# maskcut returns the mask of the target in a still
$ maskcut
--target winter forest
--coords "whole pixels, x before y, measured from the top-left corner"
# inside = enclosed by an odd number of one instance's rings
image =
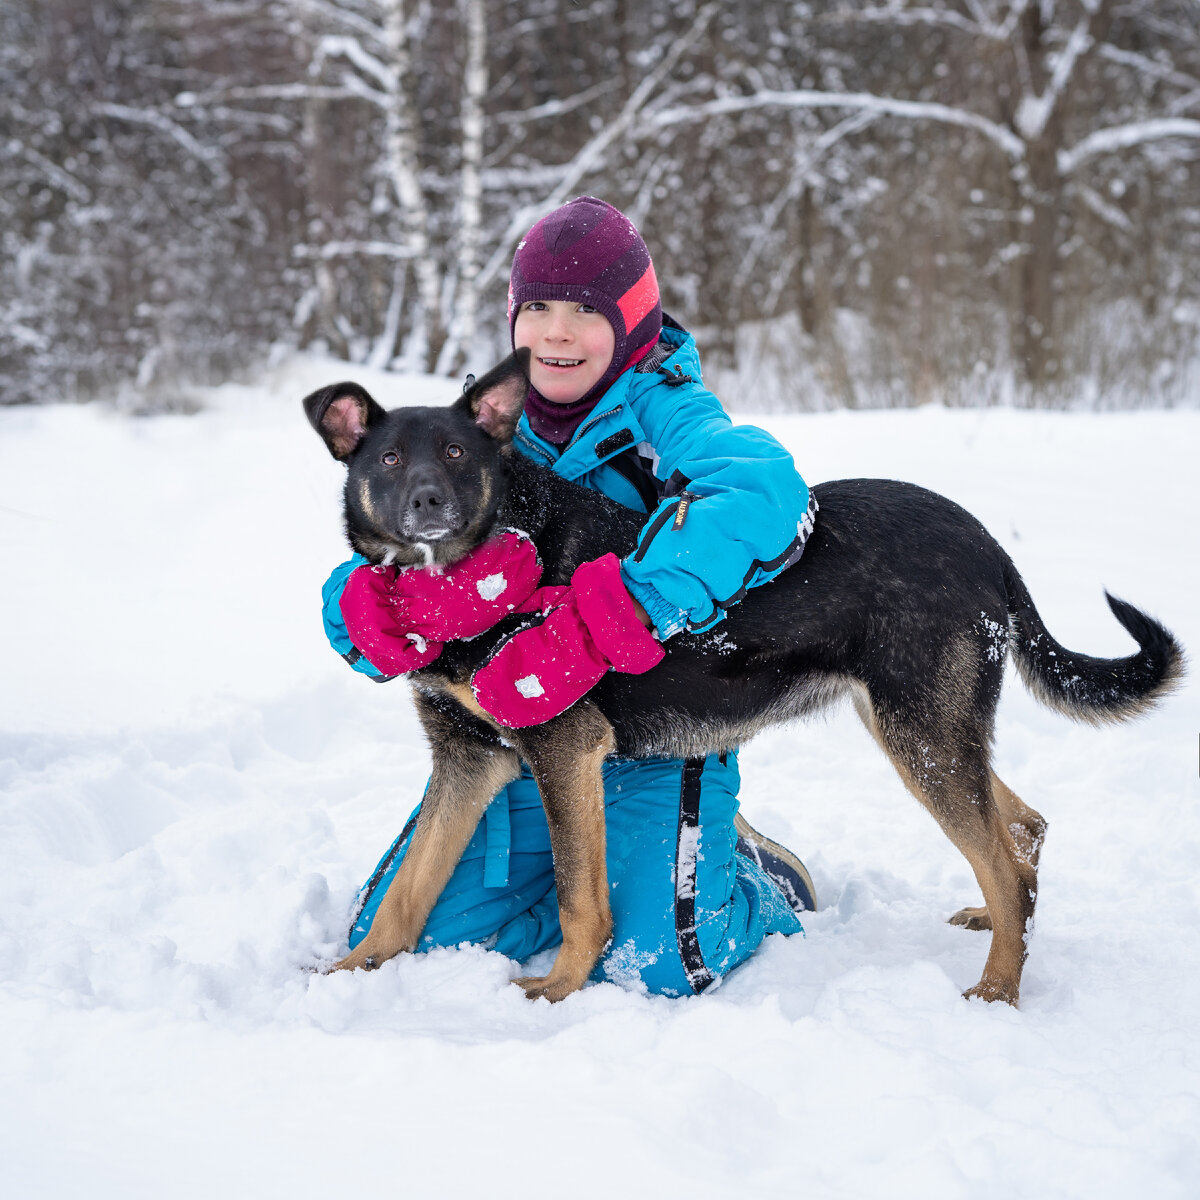
[[[800,409],[914,404],[1133,407],[1194,403],[1200,374],[1200,9],[1195,0],[877,0],[716,2],[667,0],[5,0],[0,18],[0,395],[5,404],[120,395],[142,411],[188,407],[188,387],[235,377],[296,348],[314,350],[373,368],[455,374],[487,364],[504,346],[504,288],[515,239],[548,208],[579,193],[597,193],[630,213],[654,251],[666,309],[700,337],[707,363],[734,407]]]

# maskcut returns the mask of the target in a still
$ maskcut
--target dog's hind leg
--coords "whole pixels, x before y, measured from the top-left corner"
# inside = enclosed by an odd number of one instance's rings
[[[533,773],[542,797],[550,833],[563,942],[550,972],[545,977],[526,977],[515,980],[532,1000],[542,996],[556,1002],[582,987],[611,938],[612,924],[606,865],[606,840],[602,765],[615,746],[612,728],[594,705],[583,701],[548,723],[520,731],[518,747]]]
[[[1037,870],[1047,827],[1045,819],[1036,811],[1022,801],[993,771],[990,775],[992,794],[1013,841],[1017,854]],[[983,907],[965,907],[949,918],[949,923],[975,930],[992,930],[992,923],[987,908]]]
[[[519,774],[519,762],[514,752],[469,739],[437,736],[438,714],[421,713],[433,745],[433,770],[408,850],[377,911],[369,933],[358,946],[332,969],[374,968],[401,952],[414,949],[432,909],[458,863],[486,807],[498,792]]]
[[[937,820],[942,829],[969,862],[982,892],[993,934],[981,980],[964,995],[1016,1004],[1036,898],[1037,878],[1034,856],[1020,853],[993,789],[986,749],[987,739],[981,729],[953,731],[954,719],[938,726],[938,705],[929,697],[906,703],[903,712],[881,710],[881,705],[857,694],[856,707],[873,735],[888,755],[906,786]]]

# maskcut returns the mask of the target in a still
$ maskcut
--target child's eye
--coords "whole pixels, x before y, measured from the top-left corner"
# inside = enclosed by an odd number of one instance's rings
[[[528,301],[523,306],[523,311],[547,311],[547,306],[545,302],[537,301]]]
[[[596,313],[599,311],[594,306],[584,303],[580,303],[577,307],[577,311],[581,313]]]

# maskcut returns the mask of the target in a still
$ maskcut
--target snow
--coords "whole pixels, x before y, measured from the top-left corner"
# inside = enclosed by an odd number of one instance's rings
[[[507,589],[507,581],[503,573],[498,572],[477,581],[476,588],[480,597],[486,601],[495,601]]]
[[[517,691],[524,697],[528,699],[536,698],[545,694],[545,690],[538,677],[534,673],[515,681],[514,685]]]
[[[1073,147],[1060,153],[1058,157],[1059,171],[1064,175],[1071,174],[1091,158],[1147,142],[1170,138],[1200,138],[1200,120],[1184,118],[1158,118],[1097,130],[1085,137]]]
[[[259,387],[222,387],[199,415],[128,419],[100,406],[0,410],[0,533],[9,570],[0,605],[6,640],[0,703],[0,1192],[9,1197],[149,1197],[520,1194],[545,1177],[573,1196],[1050,1197],[1192,1197],[1200,1190],[1200,1037],[1194,1014],[1200,971],[1195,681],[1146,720],[1115,728],[1078,727],[1034,704],[1011,672],[998,721],[999,774],[1050,821],[1021,1010],[960,998],[979,976],[988,938],[945,923],[977,895],[967,865],[911,799],[850,713],[766,733],[743,753],[744,809],[752,823],[805,857],[823,904],[802,938],[774,939],[722,985],[701,997],[667,1001],[605,982],[552,1007],[508,985],[516,966],[478,947],[403,958],[372,974],[316,975],[310,967],[339,953],[353,896],[407,816],[426,778],[426,753],[404,684],[376,685],[349,670],[322,641],[318,587],[344,552],[338,509],[342,473],[307,426],[298,399],[347,369],[302,359]],[[869,473],[908,478],[945,492],[975,512],[1013,553],[1052,632],[1073,648],[1114,656],[1130,647],[1102,599],[1103,586],[1164,619],[1188,646],[1200,645],[1196,411],[1096,415],[928,409],[761,417],[814,480]],[[453,384],[356,373],[384,404],[454,399]]]

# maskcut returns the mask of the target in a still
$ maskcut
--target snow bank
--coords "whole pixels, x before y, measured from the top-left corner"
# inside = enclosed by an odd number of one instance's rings
[[[986,937],[944,924],[976,892],[967,866],[912,800],[849,713],[764,735],[743,754],[746,815],[806,857],[824,905],[802,938],[776,939],[712,993],[674,1002],[599,984],[553,1008],[510,987],[514,964],[475,947],[398,960],[371,975],[319,976],[310,966],[339,952],[352,896],[420,794],[427,757],[403,684],[379,687],[353,674],[322,644],[318,587],[343,550],[337,510],[341,473],[302,419],[299,397],[348,368],[300,361],[263,388],[221,388],[197,417],[121,418],[98,406],[0,410],[0,533],[8,566],[0,613],[7,634],[0,702],[0,1070],[0,1188],[8,1197],[315,1196],[386,1188],[412,1195],[518,1195],[543,1183],[580,1197],[647,1195],[1192,1197],[1200,1187],[1195,996],[1200,970],[1195,682],[1149,720],[1105,731],[1074,726],[1036,706],[1011,678],[998,721],[998,771],[1051,822],[1021,1011],[961,1000],[986,955]],[[944,491],[974,511],[1013,553],[1051,630],[1071,647],[1109,656],[1131,648],[1102,601],[1103,586],[1160,616],[1192,647],[1200,644],[1196,412],[1081,415],[926,409],[763,418],[813,480],[872,473],[907,478]],[[452,384],[354,373],[388,403],[451,399]]]

